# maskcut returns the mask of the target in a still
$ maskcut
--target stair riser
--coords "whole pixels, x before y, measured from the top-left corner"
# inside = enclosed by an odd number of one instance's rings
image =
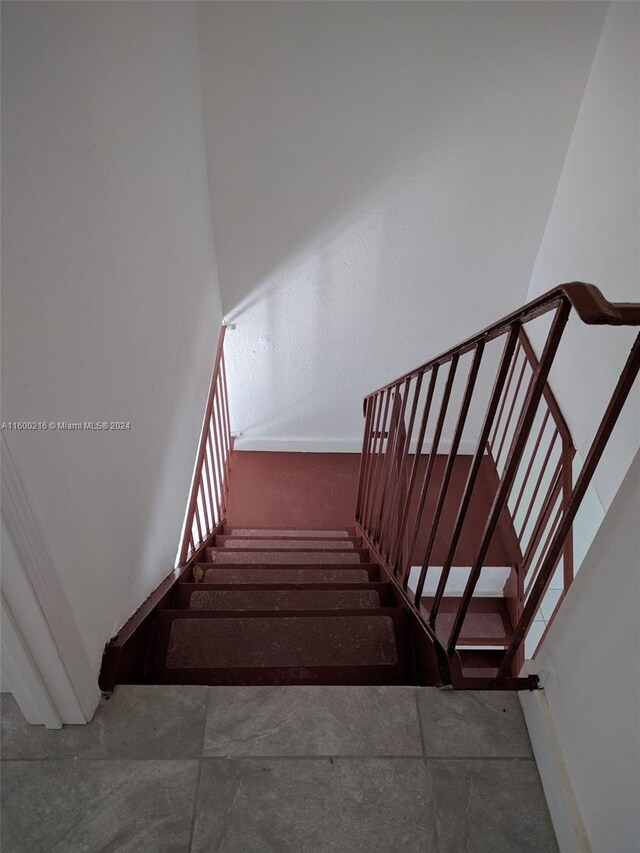
[[[361,550],[362,543],[360,539],[315,539],[311,538],[305,539],[295,538],[246,538],[230,536],[217,536],[215,540],[215,547],[229,549],[233,548],[256,550],[268,549],[273,550],[306,550],[328,551]]]
[[[330,539],[337,538],[348,538],[353,536],[353,530],[320,530],[272,529],[248,528],[227,527],[224,531],[224,535],[241,536],[247,536],[289,538],[326,538]]]
[[[221,591],[196,591],[191,595],[190,608],[209,611],[222,610],[228,611],[235,610],[285,611],[308,610],[350,609],[362,608],[366,609],[379,608],[381,604],[380,597],[377,592],[366,590],[328,590],[324,591],[310,590],[236,590]]]
[[[368,550],[337,551],[333,552],[307,550],[275,551],[260,549],[224,549],[210,548],[207,555],[209,560],[218,564],[231,564],[268,563],[274,565],[299,564],[335,564],[368,562],[369,558]]]
[[[263,566],[225,567],[207,567],[203,579],[205,583],[247,584],[266,583],[276,584],[283,583],[303,584],[308,583],[365,583],[369,580],[378,580],[376,568],[363,564],[358,567],[346,567],[328,568],[324,566],[310,566],[281,568],[267,565]]]
[[[459,654],[463,673],[467,678],[478,677],[487,677],[496,675],[502,661],[503,654],[502,650],[474,650],[460,649]]]
[[[390,584],[379,582],[366,582],[368,583],[298,584],[287,583],[275,584],[243,584],[240,590],[248,592],[256,591],[263,592],[301,591],[312,592],[359,591],[376,592],[380,601],[380,606],[385,607],[395,606]],[[177,588],[174,604],[175,609],[189,609],[191,596],[196,592],[213,592],[238,591],[239,587],[235,584],[181,583]]]

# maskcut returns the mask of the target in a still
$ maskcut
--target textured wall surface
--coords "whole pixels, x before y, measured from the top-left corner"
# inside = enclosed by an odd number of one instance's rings
[[[356,450],[362,434],[361,396],[442,351],[523,302],[607,9],[602,4],[544,3],[258,3],[199,4],[199,33],[213,219],[224,312],[237,326],[229,338],[234,428],[243,434],[238,446]]]

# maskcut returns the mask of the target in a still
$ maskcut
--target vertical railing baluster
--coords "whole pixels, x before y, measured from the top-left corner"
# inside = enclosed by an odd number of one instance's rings
[[[431,376],[424,407],[410,479],[407,490],[397,541],[396,552],[393,569],[395,574],[399,574],[404,578],[405,571],[404,560],[401,560],[404,538],[410,512],[410,507],[418,471],[425,436],[430,414],[439,368],[437,363],[431,371]]]
[[[543,481],[549,461],[559,434],[555,429],[550,439],[548,447],[534,487],[524,519],[517,533],[519,539],[522,539],[535,505],[540,487]],[[562,461],[560,458],[557,463],[557,469],[561,469]],[[556,470],[554,477],[558,474]]]
[[[485,346],[484,342],[480,341],[476,346],[472,363],[468,376],[463,399],[453,437],[435,508],[427,545],[415,593],[414,602],[419,608],[429,565],[430,559],[451,479],[474,390]]]
[[[219,396],[217,393],[214,398],[214,404],[212,412],[213,440],[215,444],[218,463],[218,467],[220,479],[221,505],[221,513],[225,512],[226,489],[227,488],[225,462],[221,436],[222,430],[219,401]]]
[[[230,470],[231,431],[228,392],[225,355],[223,350],[221,357],[220,368],[222,402],[224,417],[226,452],[225,467],[227,470],[227,476],[229,476]]]
[[[218,392],[216,396],[217,401],[218,417],[220,428],[220,443],[224,476],[223,481],[226,487],[228,484],[228,472],[227,468],[228,452],[228,440],[225,415],[224,406],[224,398],[222,388],[222,374],[220,373],[218,380]]]
[[[505,653],[496,677],[497,683],[509,674],[511,664],[522,641],[529,629],[562,549],[566,536],[574,521],[578,510],[605,448],[640,369],[640,334],[635,341],[599,426],[569,499],[564,509],[561,522],[548,549],[544,562],[540,569],[532,590],[516,627],[510,644]]]
[[[406,431],[404,419],[404,414],[397,425],[398,438],[394,445],[391,462],[391,482],[388,488],[389,499],[386,506],[382,526],[380,552],[386,561],[386,555],[390,548],[391,531],[393,526],[394,517],[397,524],[399,519],[397,518],[396,491],[399,481],[403,475],[404,453],[406,441]]]
[[[491,437],[486,441],[493,455],[493,449],[497,439],[500,427],[503,412],[505,408],[519,355],[521,349],[518,349],[516,356],[511,362],[508,376],[504,385],[504,391],[499,404],[499,410],[495,419]],[[494,462],[496,460],[494,455]]]
[[[220,387],[221,377],[219,373],[217,384],[217,392],[214,399],[213,415],[214,421],[214,431],[221,463],[222,479],[223,487],[226,486],[227,479],[225,441],[226,430],[223,418],[221,405],[220,392]]]
[[[563,438],[562,456],[563,460],[562,483],[562,495],[563,509],[568,505],[572,491],[573,475],[573,459],[575,454],[575,450],[571,442],[567,438]],[[573,531],[573,525],[568,530],[563,549],[563,588],[565,593],[573,580],[574,566]]]
[[[557,529],[563,514],[563,504],[561,492],[559,488],[555,493],[555,499],[550,503],[547,518],[547,523],[543,527],[548,527],[545,538],[539,553],[536,565],[529,570],[524,586],[525,598],[529,593],[537,577],[538,572],[544,560],[545,555],[554,534]],[[538,549],[536,547],[533,552],[534,557]]]
[[[203,505],[205,509],[205,535],[209,536],[215,526],[215,517],[213,504],[209,502],[210,490],[209,473],[206,464],[206,453],[205,453],[201,470],[202,474]]]
[[[504,445],[506,441],[513,414],[520,391],[528,362],[523,351],[523,358],[522,365],[513,396],[505,422],[505,424],[500,444],[494,459],[497,468],[498,467]]]
[[[378,518],[379,542],[382,552],[385,532],[390,506],[391,493],[394,487],[388,484],[393,475],[398,443],[404,427],[404,419],[409,391],[410,377],[405,383],[400,403],[398,403],[399,388],[396,389],[392,410],[391,428],[393,429],[393,439],[391,445],[387,440],[387,456],[386,473],[384,479],[384,489]],[[401,409],[398,411],[398,404]]]
[[[380,395],[377,394],[370,397],[367,404],[370,408],[370,413],[369,430],[367,452],[364,464],[362,494],[358,521],[363,527],[366,526],[366,510],[369,500],[370,481],[371,477],[373,460],[373,451],[375,440],[375,424],[380,408]]]
[[[396,533],[394,533],[394,513],[400,509],[399,504],[402,497],[403,478],[407,459],[410,454],[410,449],[419,398],[421,390],[424,373],[420,372],[417,376],[416,379],[409,423],[405,436],[402,451],[402,456],[398,463],[398,473],[393,495],[391,511],[389,515],[388,531],[388,546],[383,554],[386,560],[390,559],[396,544]]]
[[[420,495],[414,525],[413,533],[410,542],[409,551],[410,559],[413,554],[417,543],[429,486],[436,460],[441,436],[456,373],[459,358],[459,354],[454,354],[450,360],[449,371],[445,385],[438,418]],[[408,586],[411,572],[409,568],[404,577],[403,582],[404,588]]]
[[[515,525],[518,512],[528,481],[533,465],[537,457],[538,452],[546,426],[551,414],[551,410],[547,408],[541,424],[539,432],[531,453],[529,461],[521,483],[520,489],[513,510],[511,514]]]
[[[213,479],[216,504],[217,518],[218,516],[218,523],[222,517],[222,496],[220,488],[220,476],[217,469],[215,452],[211,436],[211,432],[210,429],[207,438],[207,446],[208,454],[211,458],[211,463],[213,470]]]
[[[374,398],[368,397],[365,402],[365,423],[362,452],[361,453],[355,516],[358,523],[362,522],[362,506],[364,494],[364,485],[369,457],[369,450],[371,443],[371,424],[374,407]]]
[[[513,484],[513,480],[525,445],[556,353],[571,309],[571,304],[563,299],[557,307],[539,364],[532,376],[521,415],[517,424],[501,480],[496,493],[477,554],[470,572],[456,615],[449,640],[448,653],[453,655],[469,605],[479,578],[489,546]]]
[[[382,414],[383,400],[383,395],[379,393],[373,397],[372,428],[370,451],[367,468],[365,474],[365,480],[361,523],[364,529],[369,530],[369,508],[371,501],[372,486],[375,457],[377,437]]]
[[[212,529],[217,525],[218,519],[215,513],[216,503],[215,505],[213,490],[213,475],[211,469],[207,444],[205,444],[205,450],[203,460],[203,468],[207,475],[208,487],[209,503],[211,508],[212,520]]]
[[[522,564],[522,571],[526,574],[534,557],[549,520],[554,505],[557,499],[561,486],[561,464],[558,463],[549,482],[546,493],[541,505],[542,509],[535,524],[528,542],[524,550]]]
[[[195,515],[196,525],[198,533],[198,537],[199,541],[202,541],[204,537],[203,536],[201,523],[200,516],[200,503],[201,497],[200,497],[202,485],[201,476],[201,469],[198,478],[198,484],[196,494],[196,500]]]
[[[375,439],[370,485],[369,505],[367,509],[367,524],[368,530],[373,536],[373,520],[377,501],[379,469],[383,452],[384,433],[392,390],[389,387],[382,395],[381,405],[379,415],[377,433]]]
[[[430,612],[429,622],[433,625],[442,601],[459,541],[466,519],[477,479],[488,444],[489,438],[508,374],[511,375],[514,358],[514,353],[518,339],[519,325],[513,323],[508,333],[498,370],[471,466],[468,473],[463,495],[459,507],[451,538],[449,549],[443,566]]]
[[[389,391],[389,402],[388,421],[383,419],[382,432],[383,440],[381,444],[381,456],[378,467],[375,500],[372,510],[372,517],[371,526],[373,542],[379,546],[379,519],[384,504],[386,489],[386,482],[389,460],[389,451],[394,423],[394,415],[397,398],[397,387]]]
[[[372,506],[371,529],[374,543],[378,544],[379,532],[377,524],[378,514],[384,499],[389,448],[397,390],[395,385],[389,389],[385,411],[383,419],[379,461],[376,470],[376,489]]]

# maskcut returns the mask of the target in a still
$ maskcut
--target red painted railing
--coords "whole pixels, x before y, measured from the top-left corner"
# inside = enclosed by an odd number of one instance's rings
[[[517,587],[514,604],[518,611],[513,616],[519,617],[540,569],[549,544],[571,495],[573,483],[573,463],[575,452],[570,431],[549,384],[545,383],[536,414],[522,456],[522,461],[507,500],[508,513],[516,535],[521,556],[514,579]],[[522,326],[491,435],[487,443],[487,452],[500,479],[505,474],[507,452],[515,429],[517,415],[526,389],[539,366],[538,359],[525,330]],[[561,566],[561,591],[549,624],[573,580],[573,530],[569,529],[553,572]]]
[[[640,304],[609,303],[593,285],[573,283],[556,288],[422,366],[368,395],[364,402],[365,426],[356,515],[358,525],[436,652],[442,680],[460,686],[518,686],[517,674],[523,660],[523,644],[554,573],[561,572],[564,592],[573,578],[572,524],[600,458],[640,367],[640,335],[635,341],[575,483],[573,478],[574,450],[569,430],[547,381],[569,318],[573,312],[584,324],[639,326]],[[503,590],[514,630],[490,679],[464,677],[460,654],[461,634],[483,570],[497,563],[488,559],[496,540],[506,537],[512,544],[511,574]],[[466,573],[453,618],[439,619],[454,567],[463,566]],[[484,507],[478,497],[480,481],[492,483],[491,500]],[[436,580],[432,596],[424,596],[429,571]],[[463,442],[473,447],[473,454],[461,457]],[[539,357],[525,330],[535,333]],[[456,558],[462,543],[466,546],[465,559]]]
[[[234,442],[231,436],[224,350],[225,325],[221,329],[205,411],[179,555],[179,566],[184,567],[191,561],[196,553],[206,544],[225,517],[229,486],[230,460]]]

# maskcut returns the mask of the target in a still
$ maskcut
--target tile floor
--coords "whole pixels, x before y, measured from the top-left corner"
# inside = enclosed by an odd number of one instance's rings
[[[8,853],[94,853],[106,851],[140,853],[210,853],[330,853],[398,853],[405,851],[425,853],[542,853],[558,851],[519,704],[515,694],[439,691],[433,688],[391,687],[186,687],[120,686],[99,708],[91,725],[52,731],[26,725],[11,696],[1,696],[2,850]]]

